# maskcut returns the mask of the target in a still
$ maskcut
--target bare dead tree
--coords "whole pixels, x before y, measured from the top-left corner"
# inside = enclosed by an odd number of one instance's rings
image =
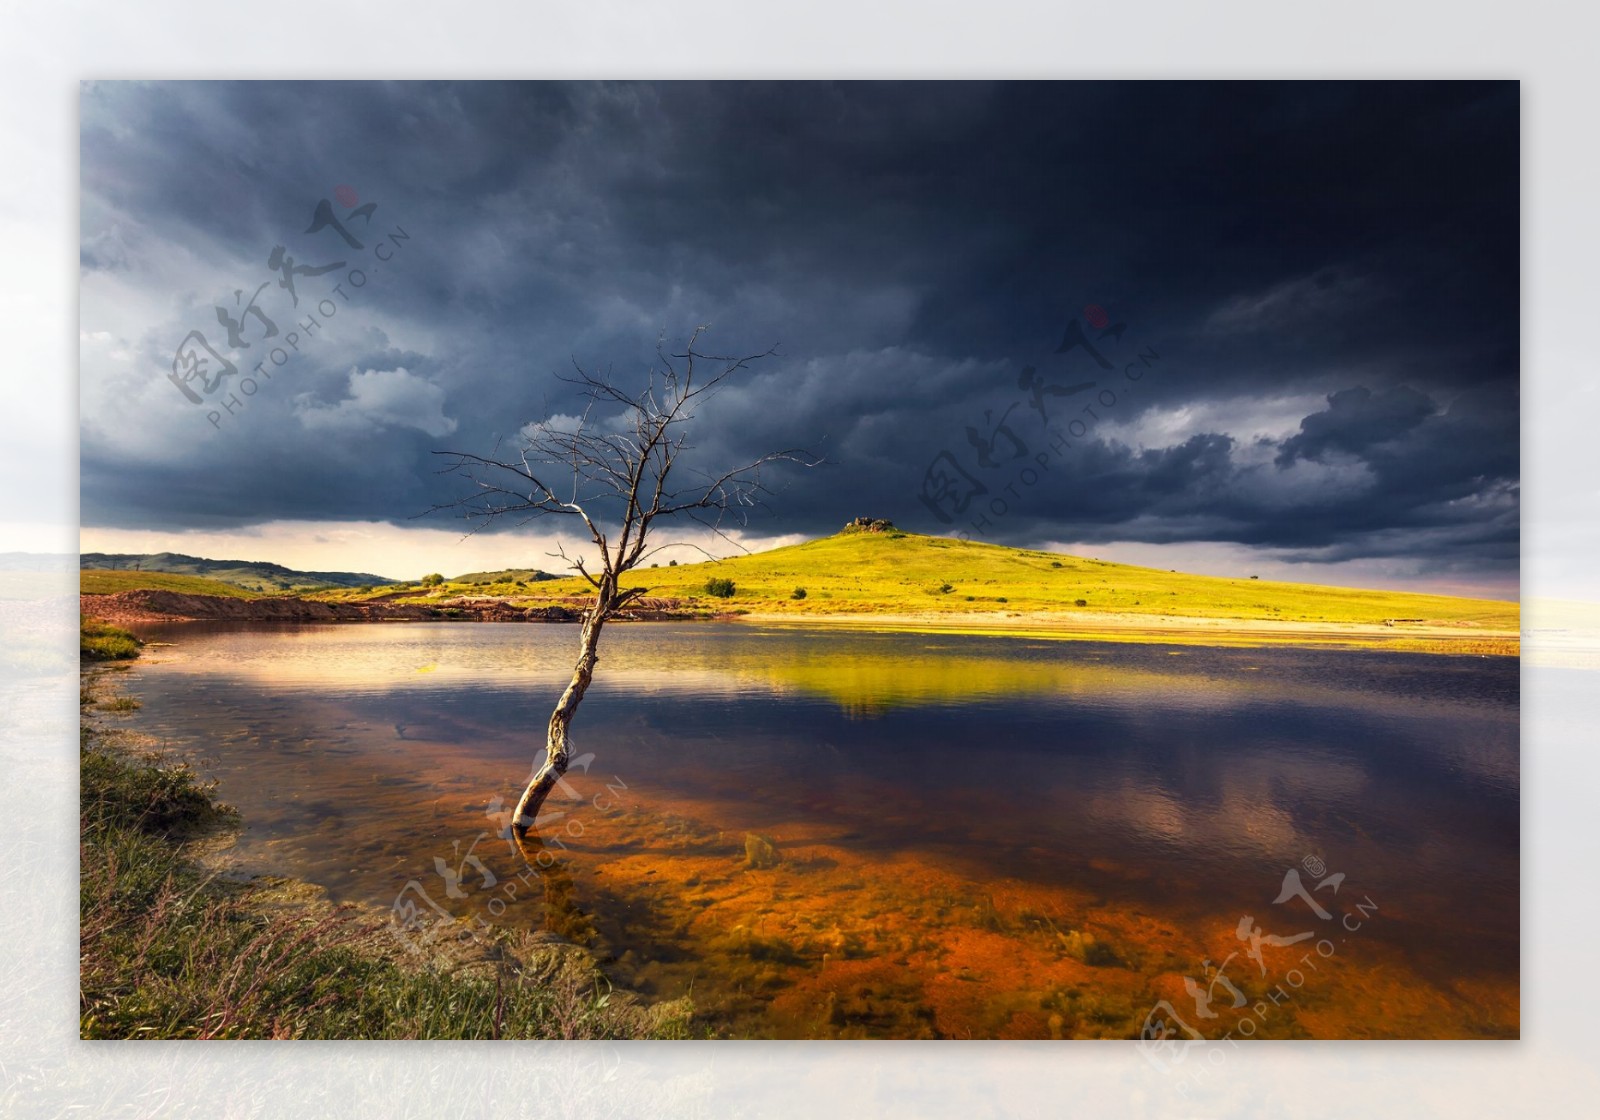
[[[690,436],[696,408],[742,370],[776,351],[740,357],[709,354],[696,349],[706,327],[695,329],[682,353],[671,354],[658,342],[657,359],[638,390],[623,389],[608,376],[582,370],[561,379],[577,386],[584,403],[583,414],[571,423],[552,418],[523,428],[513,455],[481,455],[459,451],[435,452],[452,460],[444,472],[460,474],[471,482],[471,492],[447,505],[484,524],[513,518],[520,524],[540,518],[567,518],[578,524],[599,555],[594,567],[558,544],[557,555],[592,587],[593,597],[582,617],[578,654],[572,675],[548,721],[544,763],[534,772],[517,805],[512,824],[518,836],[525,836],[546,797],[566,771],[571,754],[570,725],[594,675],[603,625],[649,588],[619,586],[620,579],[665,546],[657,543],[658,525],[689,519],[731,543],[724,527],[730,518],[741,524],[769,491],[762,481],[763,469],[781,461],[813,466],[820,460],[796,448],[768,453],[734,467],[714,472],[693,471],[679,460],[691,448]]]

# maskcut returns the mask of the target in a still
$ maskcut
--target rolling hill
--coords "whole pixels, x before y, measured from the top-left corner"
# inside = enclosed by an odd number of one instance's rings
[[[79,567],[84,570],[155,572],[177,575],[197,576],[257,592],[272,592],[335,587],[387,586],[398,581],[367,573],[297,571],[275,563],[237,560],[215,560],[164,552],[155,554],[119,554],[85,553],[80,556]]]
[[[1454,652],[1516,652],[1521,608],[1514,602],[1179,573],[1050,552],[902,532],[882,521],[809,542],[723,560],[650,567],[627,574],[622,584],[649,592],[638,605],[644,616],[683,618],[746,615],[773,621],[814,621],[854,625],[1031,631],[1041,627],[1079,638],[1121,630],[1123,641],[1184,632],[1197,641],[1254,640],[1246,631],[1284,641],[1308,633],[1355,635],[1394,648],[1434,649],[1446,644]],[[427,616],[516,620],[576,619],[591,591],[579,577],[554,578],[533,568],[473,573],[429,587],[395,583],[298,589],[291,594],[309,603],[391,612],[425,609]],[[147,589],[253,598],[262,594],[201,576],[142,571],[84,571],[81,589],[88,594]]]
[[[1120,614],[1327,623],[1436,622],[1514,630],[1519,626],[1520,607],[1513,602],[1186,574],[1054,553],[907,533],[890,528],[878,531],[851,531],[757,554],[671,567],[647,568],[624,577],[623,586],[647,586],[652,595],[726,603],[727,608],[780,613],[953,614],[978,611]],[[539,595],[581,594],[583,581],[569,578],[539,586]],[[734,594],[723,601],[708,595],[705,584],[711,578],[733,580]],[[805,598],[793,597],[803,587]]]
[[[248,599],[260,598],[263,594],[233,584],[198,576],[177,574],[146,570],[108,570],[86,569],[80,572],[80,595],[110,595],[128,591],[146,590],[165,591],[191,595],[208,595],[227,598]]]
[[[562,577],[537,569],[504,569],[496,571],[473,572],[453,577],[448,582],[459,585],[490,586],[499,584],[530,583],[558,579]]]
[[[832,536],[764,552],[715,561],[648,567],[625,575],[622,586],[646,588],[652,598],[676,601],[698,612],[810,617],[1022,615],[1047,615],[1057,620],[1153,617],[1325,625],[1433,624],[1516,632],[1520,623],[1520,606],[1513,602],[1178,573],[1057,553],[908,533],[887,526],[871,530],[848,529]],[[516,572],[522,583],[484,572],[425,591],[383,594],[420,602],[487,596],[527,605],[558,603],[580,607],[590,588],[578,577],[537,579],[527,572]],[[340,589],[314,593],[317,598],[355,602],[375,593]],[[706,584],[713,579],[733,581],[733,592],[727,598],[711,594]]]

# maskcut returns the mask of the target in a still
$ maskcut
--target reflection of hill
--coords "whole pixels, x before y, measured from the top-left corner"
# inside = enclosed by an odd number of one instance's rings
[[[1045,698],[1085,710],[1218,712],[1244,705],[1349,705],[1355,692],[1364,710],[1390,712],[1395,719],[1426,718],[1439,684],[1429,682],[1443,663],[1419,656],[1370,662],[1299,651],[1241,651],[1149,646],[1090,647],[1009,639],[825,632],[784,628],[764,629],[701,623],[620,625],[605,635],[592,701],[607,705],[617,698],[726,699],[790,696],[816,698],[858,718],[872,719],[898,710]],[[145,636],[178,643],[160,647],[148,657],[170,671],[222,677],[231,683],[318,693],[390,693],[410,690],[514,693],[542,712],[569,676],[576,630],[556,625],[400,624],[303,627],[192,624],[153,629]],[[1449,702],[1494,706],[1497,697],[1476,694],[1477,684]]]
[[[1070,695],[1128,687],[1127,673],[1099,666],[963,656],[942,653],[908,656],[901,653],[868,653],[855,649],[847,656],[828,657],[805,654],[762,658],[758,663],[729,666],[729,670],[747,679],[756,679],[778,690],[794,690],[825,698],[856,715],[872,716],[889,709],[1033,695]]]
[[[919,646],[903,637],[892,640],[809,636],[797,641],[779,632],[685,646],[672,661],[670,675],[704,689],[707,677],[743,692],[755,688],[821,697],[854,715],[872,717],[890,710],[1031,697],[1071,697],[1087,705],[1106,702],[1126,703],[1129,696],[1159,691],[1167,701],[1190,707],[1221,707],[1246,688],[1260,688],[1261,681],[1242,682],[1184,670],[1161,658],[1159,669],[1061,655],[1052,649],[1049,656],[1034,656],[1025,648],[986,643],[988,650],[965,650],[962,642]],[[632,669],[619,658],[613,664],[614,670]]]

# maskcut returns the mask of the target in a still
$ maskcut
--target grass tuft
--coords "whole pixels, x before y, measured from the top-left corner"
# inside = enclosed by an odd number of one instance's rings
[[[89,662],[129,660],[139,656],[143,643],[131,633],[89,616],[80,616],[80,660]]]

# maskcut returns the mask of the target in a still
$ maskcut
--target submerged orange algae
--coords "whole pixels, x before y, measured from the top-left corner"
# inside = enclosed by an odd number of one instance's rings
[[[572,775],[584,803],[553,802],[565,815],[546,830],[550,858],[535,876],[492,834],[475,850],[498,879],[492,890],[470,881],[458,910],[464,934],[477,920],[501,928],[545,930],[590,947],[618,983],[657,999],[691,994],[705,1028],[722,1035],[788,1038],[1132,1038],[1158,1000],[1167,1000],[1195,1028],[1217,1038],[1248,1016],[1253,1038],[1516,1037],[1520,1028],[1516,972],[1431,980],[1400,951],[1377,938],[1344,937],[1331,960],[1314,957],[1292,984],[1285,977],[1312,945],[1265,949],[1266,975],[1244,956],[1234,929],[1240,915],[1162,904],[1148,871],[1129,861],[1093,858],[1065,883],[987,874],[980,836],[956,855],[922,847],[873,848],[840,827],[808,818],[773,819],[770,804],[732,801],[721,795],[684,796],[638,787],[609,792],[600,778]],[[374,770],[328,768],[319,797],[360,803],[371,827],[352,843],[336,815],[254,849],[295,872],[338,848],[348,862],[322,877],[335,895],[385,904],[436,855],[454,863],[489,824],[475,795],[487,779],[443,760],[427,742],[406,739]],[[1199,1019],[1185,977],[1207,983],[1207,962],[1225,968],[1248,1006],[1235,1010],[1225,988],[1215,988],[1216,1020]],[[774,844],[777,866],[752,866],[745,837],[756,828]],[[1107,885],[1138,883],[1146,901],[1112,895]],[[288,752],[276,764],[291,771],[316,763]],[[1406,920],[1397,903],[1383,912],[1383,920]]]
[[[788,1038],[1134,1038],[1155,1001],[1167,999],[1212,1038],[1248,1016],[1255,1037],[1514,1037],[1518,1030],[1516,977],[1478,977],[1441,990],[1407,967],[1400,953],[1374,940],[1342,947],[1318,969],[1301,966],[1291,984],[1283,978],[1310,946],[1266,949],[1267,976],[1242,956],[1234,928],[1238,915],[1215,914],[1196,938],[1188,916],[1163,916],[1067,887],[1008,879],[982,883],[924,852],[865,853],[808,821],[771,829],[783,861],[769,870],[747,867],[741,829],[716,830],[704,820],[738,815],[727,806],[678,800],[668,812],[637,799],[626,810],[595,821],[567,858],[577,895],[589,900],[596,938],[619,981],[661,998],[691,992],[708,1025],[730,1034]],[[1248,1006],[1240,1012],[1219,996],[1213,1021],[1197,1018],[1184,977],[1205,977],[1203,962],[1223,962],[1237,954],[1228,972]]]

